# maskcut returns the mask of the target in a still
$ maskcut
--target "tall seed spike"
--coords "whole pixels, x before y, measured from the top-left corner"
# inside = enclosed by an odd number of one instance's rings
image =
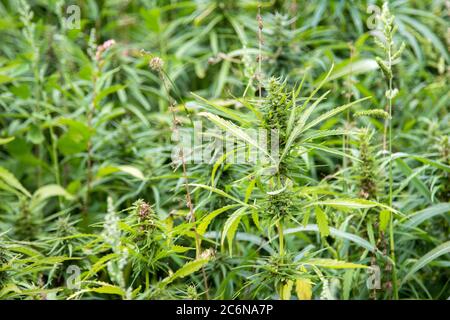
[[[392,59],[393,60],[394,60],[400,57],[403,52],[405,48],[405,44],[403,41],[400,47],[393,56]]]

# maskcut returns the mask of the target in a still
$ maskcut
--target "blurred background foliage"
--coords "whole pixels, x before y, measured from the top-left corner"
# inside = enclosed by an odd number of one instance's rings
[[[309,210],[303,201],[361,197],[361,173],[368,169],[372,179],[382,183],[372,200],[386,204],[385,169],[387,165],[383,152],[384,120],[371,117],[354,117],[354,112],[370,109],[386,109],[385,82],[374,58],[383,54],[373,41],[376,14],[383,4],[378,1],[325,0],[311,1],[222,1],[216,0],[166,1],[91,0],[81,1],[31,1],[0,0],[0,298],[191,298],[285,298],[291,279],[311,280],[312,288],[296,283],[298,299],[309,290],[314,298],[360,299],[393,297],[390,279],[375,294],[366,288],[367,271],[356,268],[324,267],[307,259],[325,258],[369,265],[386,258],[375,213],[360,203],[352,208],[351,215],[340,212],[342,206],[324,207],[332,233],[325,237],[320,227],[321,211],[314,213],[316,221],[308,224]],[[400,0],[388,2],[398,28],[395,41],[406,45],[401,61],[394,65],[396,94],[393,110],[394,208],[403,214],[395,217],[395,222],[399,298],[447,299],[450,295],[449,249],[450,177],[449,2],[444,0]],[[247,105],[258,105],[260,80],[263,98],[273,93],[266,82],[272,77],[283,79],[288,91],[303,83],[299,104],[319,86],[331,92],[317,108],[315,115],[366,96],[371,99],[320,123],[320,130],[369,128],[374,136],[369,140],[352,135],[347,140],[348,163],[342,164],[342,137],[324,136],[305,155],[285,161],[292,193],[303,200],[274,199],[265,192],[264,181],[246,179],[257,171],[247,165],[189,164],[187,168],[195,209],[196,221],[188,221],[182,168],[173,168],[171,161],[173,124],[170,105],[173,98],[177,101],[176,111],[181,125],[189,128],[190,117],[206,111],[251,128],[256,119]],[[286,246],[292,257],[278,257],[270,223],[260,226],[255,216],[288,205],[294,218],[286,223]],[[255,213],[240,220],[228,220],[228,213],[205,219],[213,211],[237,204],[228,195],[258,207]],[[202,246],[215,250],[215,256],[195,257],[192,226],[205,229]],[[81,270],[81,288],[67,289],[68,265],[77,265]],[[219,231],[228,232],[227,223],[237,223],[232,234],[233,256],[220,243]],[[73,29],[70,24],[70,4],[80,8],[80,27]],[[148,67],[153,56],[163,59],[164,77]],[[362,152],[371,153],[368,167],[358,167],[350,157],[361,158]],[[116,43],[98,54],[100,45],[111,39]],[[121,220],[116,229],[107,225],[116,218]],[[257,16],[260,11],[262,23],[261,37]],[[106,241],[117,237],[119,244]],[[338,150],[332,154],[322,148]]]

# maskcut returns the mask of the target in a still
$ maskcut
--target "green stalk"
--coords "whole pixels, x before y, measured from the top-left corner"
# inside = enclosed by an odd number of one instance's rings
[[[279,250],[280,256],[284,256],[284,239],[283,228],[281,220],[280,219],[277,223],[278,232],[279,236]]]
[[[40,113],[41,94],[41,83],[39,73],[39,52],[36,46],[33,38],[31,38],[31,47],[33,51],[32,64],[34,83],[35,112],[38,114]],[[41,187],[41,183],[42,173],[41,166],[37,166],[37,187]],[[38,159],[42,162],[43,156],[42,144],[37,144],[37,151]]]
[[[390,117],[384,121],[383,148],[385,151],[385,157],[389,162],[389,196],[388,203],[391,208],[393,204],[393,186],[392,143],[392,101],[394,97],[393,86],[393,76],[392,63],[395,58],[399,57],[405,46],[402,44],[398,50],[394,47],[393,37],[396,31],[396,27],[394,25],[394,18],[389,11],[388,2],[384,2],[381,17],[381,19],[384,25],[384,37],[383,41],[378,40],[377,44],[385,51],[386,63],[377,56],[377,62],[386,79],[386,84],[387,88],[386,93],[388,103],[387,110]],[[392,279],[393,299],[397,300],[399,297],[397,279],[397,274],[395,256],[394,225],[394,216],[391,214],[389,228],[390,256],[392,263]]]
[[[59,166],[58,158],[57,143],[57,139],[56,134],[55,134],[53,129],[53,125],[50,125],[50,129],[49,127],[51,140],[52,154],[53,166],[55,177],[56,183],[61,186],[61,182]],[[61,209],[63,208],[62,199],[59,195],[58,200],[60,208]],[[50,115],[49,114],[49,118],[52,119]]]
[[[353,60],[354,52],[352,44],[350,44],[350,72],[347,80],[349,85],[348,92],[348,96],[347,103],[350,103],[351,98],[352,94],[352,84],[351,79],[353,71]],[[347,193],[348,189],[347,181],[348,177],[347,168],[348,164],[348,160],[346,156],[345,155],[342,159],[343,163],[342,163],[344,174],[344,180],[343,187],[344,193]],[[349,136],[345,133],[344,132],[343,139],[343,154],[347,155],[347,151],[349,140]],[[346,122],[344,125],[344,131],[348,125],[349,127],[350,119],[350,113],[349,109],[347,109],[346,114]]]
[[[392,83],[393,75],[389,79],[389,95],[388,99],[389,107],[389,126],[388,130],[389,142],[389,198],[389,206],[392,207],[393,199],[393,183],[392,160],[392,93],[393,87]],[[391,214],[390,221],[390,230],[389,234],[390,240],[390,254],[393,265],[392,268],[392,281],[394,297],[394,300],[398,300],[397,274],[396,267],[395,253],[394,230],[394,225],[393,227],[394,219],[393,214]],[[392,71],[392,46],[393,45],[389,44],[388,56],[389,62],[389,67]]]
[[[193,229],[195,237],[196,259],[200,259],[202,251],[201,245],[201,241],[196,225],[196,221],[195,212],[190,190],[188,176],[187,171],[187,167],[183,149],[181,149],[179,155],[181,160],[184,184],[186,192],[186,198],[187,206],[189,210],[190,221],[194,222],[193,223]],[[169,76],[163,70],[161,64],[158,69],[154,69],[158,74],[168,97],[169,101],[169,109],[171,113],[172,117],[172,123],[174,131],[178,130],[178,121],[176,117],[176,109],[175,111],[176,100],[171,96],[170,91],[165,79],[171,80]],[[207,276],[203,265],[201,269],[203,278],[205,290],[205,296],[208,301],[209,299],[209,289]],[[189,114],[186,108],[184,109],[189,117]]]

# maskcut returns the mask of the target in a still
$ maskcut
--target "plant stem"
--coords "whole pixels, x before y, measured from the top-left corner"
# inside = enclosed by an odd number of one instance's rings
[[[52,154],[53,166],[55,176],[56,184],[61,185],[60,171],[59,166],[58,158],[57,143],[57,138],[53,128],[53,124],[50,124],[49,131],[50,131],[51,145]],[[62,203],[62,199],[60,195],[58,198],[60,208],[61,210],[63,205]],[[49,112],[47,112],[49,120],[53,120]]]
[[[393,201],[393,183],[392,160],[392,92],[393,88],[392,81],[392,75],[389,79],[389,99],[388,97],[389,105],[389,128],[388,132],[389,140],[389,206],[392,207]],[[394,300],[398,300],[398,295],[397,276],[395,254],[394,229],[393,225],[394,221],[393,214],[391,214],[390,221],[390,254],[393,265],[392,268],[392,281],[394,297]],[[389,45],[389,50],[388,54],[389,62],[389,68],[392,68],[392,55],[391,50],[393,46]]]
[[[281,220],[280,219],[277,223],[278,232],[279,236],[279,250],[280,256],[284,256],[284,239],[283,228]]]
[[[352,79],[351,79],[353,71],[353,66],[354,48],[352,43],[349,44],[350,52],[350,72],[347,80],[348,86],[347,103],[350,103],[351,98],[352,94]],[[348,192],[348,187],[347,182],[348,176],[347,172],[348,160],[345,155],[342,159],[343,163],[342,163],[344,175],[343,188],[344,192]],[[344,132],[343,139],[343,154],[346,155],[349,141],[349,136]],[[346,122],[344,125],[344,131],[349,126],[350,120],[350,112],[347,108],[346,115]]]
[[[30,39],[31,43],[30,45],[33,51],[32,61],[32,65],[33,75],[35,83],[34,87],[35,109],[36,114],[40,114],[41,93],[42,89],[41,88],[41,81],[39,69],[39,51],[36,47],[36,45],[33,38]],[[39,160],[42,161],[43,155],[42,144],[37,144],[36,149],[37,155]],[[40,187],[41,183],[42,171],[41,166],[37,166],[37,186]]]
[[[196,255],[196,259],[200,258],[202,252],[201,247],[201,241],[196,226],[196,220],[194,208],[190,192],[187,170],[186,162],[183,148],[181,148],[179,152],[179,156],[181,161],[182,167],[184,184],[186,192],[186,200],[189,211],[189,217],[193,224],[193,229],[195,237]],[[176,117],[175,105],[176,101],[172,98],[162,70],[159,70],[159,75],[164,87],[168,97],[169,101],[169,109],[172,115],[172,122],[174,131],[178,132],[178,120]],[[201,267],[202,273],[205,289],[205,294],[207,301],[209,298],[209,290],[206,273],[203,266]]]
[[[261,14],[261,6],[262,5],[258,4],[258,12],[257,16],[258,26],[258,92],[260,100],[262,96],[262,48],[263,40],[262,36],[263,22]]]
[[[92,138],[93,137],[89,136],[87,147],[87,176],[85,201],[83,211],[83,220],[86,227],[88,217],[89,197],[91,191],[92,177],[93,157]],[[87,125],[90,131],[92,128],[92,118],[95,112],[96,108],[96,103],[95,105],[96,98],[97,88],[96,90],[99,69],[97,60],[95,60],[94,73],[92,80],[93,93],[91,103],[87,113]]]

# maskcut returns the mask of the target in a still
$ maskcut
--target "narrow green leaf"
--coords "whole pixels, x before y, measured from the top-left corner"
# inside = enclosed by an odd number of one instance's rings
[[[434,260],[443,255],[446,254],[450,253],[450,241],[447,241],[430,251],[417,261],[411,268],[407,274],[402,280],[402,284],[406,281],[414,274],[419,270],[421,269]]]
[[[31,197],[31,195],[22,185],[13,174],[3,167],[0,166],[0,179],[2,180],[8,185],[20,191],[29,197]]]
[[[179,269],[172,275],[168,277],[163,280],[163,283],[167,284],[170,283],[179,278],[183,278],[194,273],[195,272],[201,269],[204,265],[208,263],[209,259],[198,259],[187,263],[182,267]]]
[[[389,210],[381,210],[379,214],[379,220],[380,222],[379,227],[380,231],[381,231],[385,232],[389,224],[391,213]]]
[[[14,137],[8,137],[6,138],[0,138],[0,145],[6,144],[14,140],[16,138]]]
[[[74,198],[72,195],[67,192],[64,188],[60,186],[55,184],[50,184],[52,185],[47,185],[42,187],[35,191],[32,197],[31,205],[32,207],[37,205],[43,201],[51,197],[58,196],[64,197],[68,200],[73,200]]]
[[[322,237],[327,237],[330,233],[328,223],[328,218],[327,216],[322,209],[318,206],[316,206],[315,209],[316,218],[320,233]]]
[[[221,243],[222,247],[226,238],[228,242],[229,250],[231,256],[232,252],[232,243],[239,224],[242,217],[246,212],[246,208],[242,207],[234,212],[226,221],[224,227],[222,234]]]
[[[209,225],[214,218],[220,214],[228,210],[236,207],[240,205],[238,204],[234,204],[232,205],[228,205],[213,211],[201,219],[197,228],[197,231],[199,235],[203,235],[206,231]]]
[[[368,268],[366,265],[358,264],[342,261],[330,259],[310,259],[304,264],[307,264],[325,268],[338,269],[347,269],[364,268]]]
[[[105,98],[107,96],[113,93],[123,89],[127,87],[123,85],[114,85],[102,90],[101,90],[99,94],[98,93],[94,100],[94,104],[97,106],[99,102]]]
[[[407,228],[411,228],[415,227],[419,225],[425,221],[434,217],[440,215],[447,213],[450,213],[450,203],[441,203],[436,205],[435,205],[420,211],[416,212],[413,214],[407,217],[405,223],[404,221],[403,226]]]

